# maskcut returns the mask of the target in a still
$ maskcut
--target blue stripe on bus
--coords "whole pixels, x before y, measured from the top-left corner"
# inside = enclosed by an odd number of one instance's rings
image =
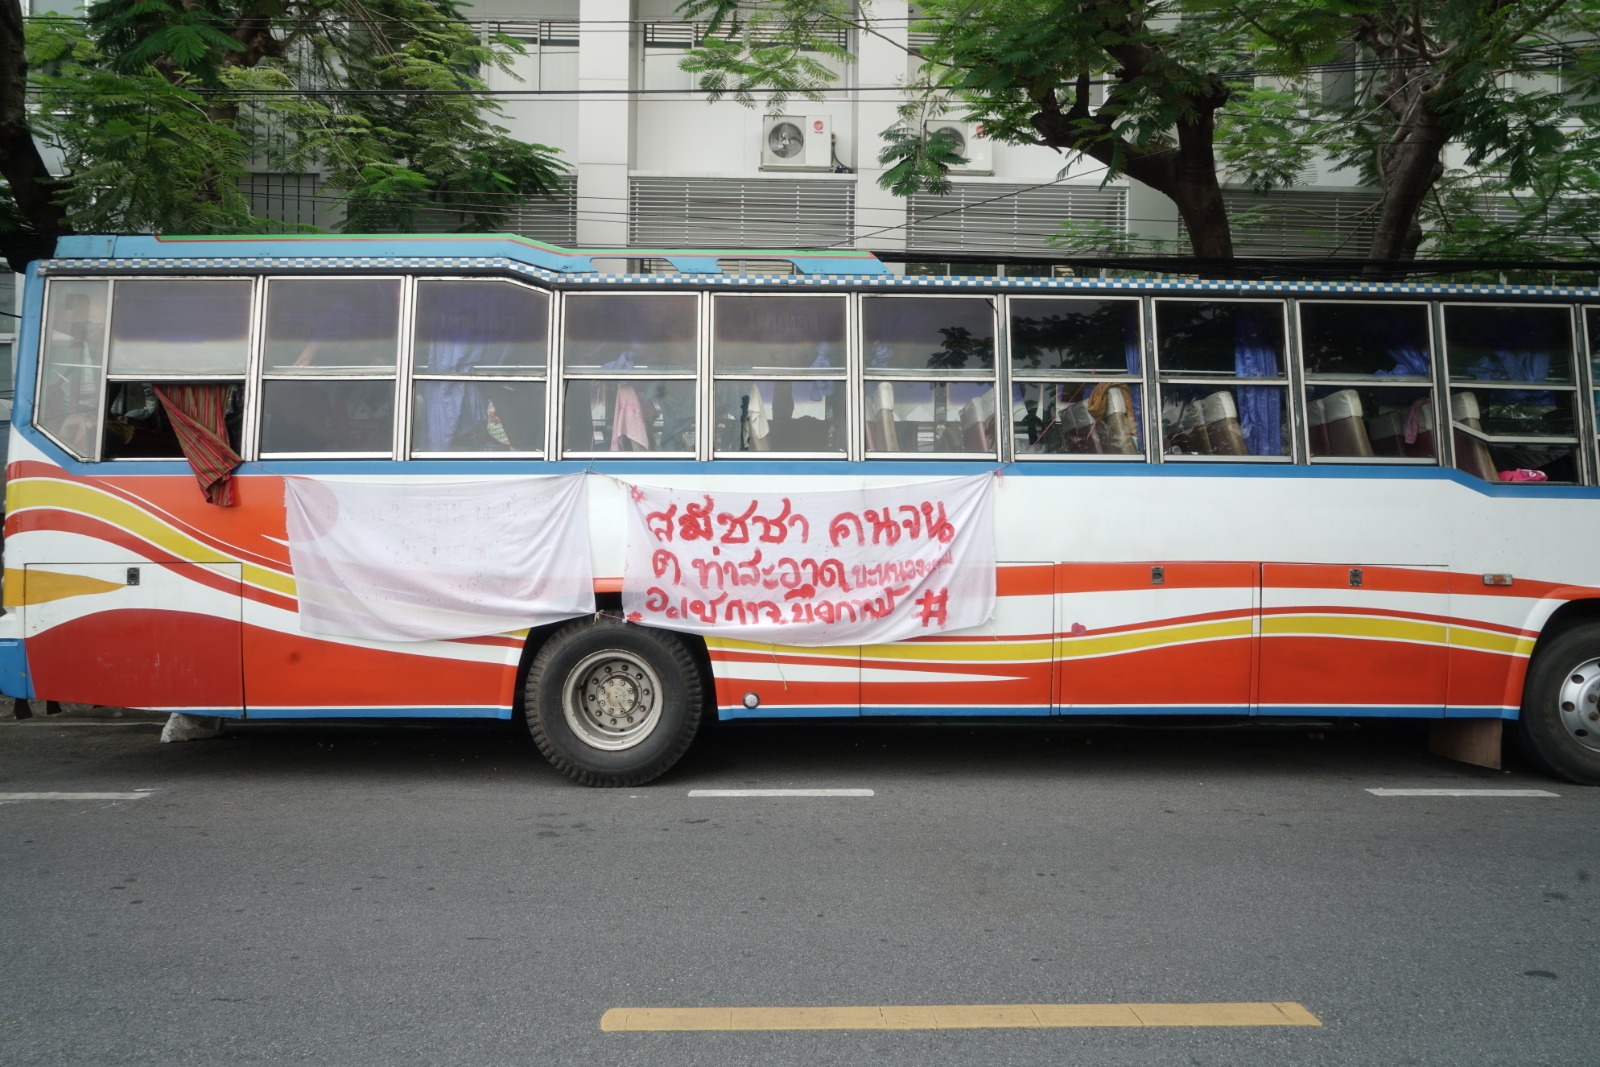
[[[1600,487],[1530,483],[1492,484],[1451,468],[1413,466],[1198,463],[1012,462],[1003,465],[992,459],[878,460],[786,459],[701,461],[688,459],[653,460],[593,458],[551,460],[534,457],[448,460],[336,459],[271,459],[242,463],[236,475],[304,475],[389,477],[407,475],[448,475],[475,477],[495,475],[565,474],[591,470],[598,474],[635,476],[696,474],[731,477],[755,475],[962,477],[996,470],[1004,478],[1110,478],[1114,477],[1434,481],[1448,481],[1484,496],[1547,499],[1600,499]],[[190,469],[184,460],[127,460],[93,463],[73,459],[31,425],[18,422],[15,429],[72,475],[98,477],[114,469],[118,475],[190,475]]]
[[[1492,719],[1515,720],[1520,718],[1520,709],[1515,707],[1497,706],[1464,706],[1446,708],[1444,717],[1448,719]]]
[[[1248,704],[1218,705],[1156,705],[1148,706],[1126,705],[1074,705],[1062,705],[1056,713],[1063,718],[1078,717],[1194,716],[1251,716],[1255,710]]]
[[[1265,717],[1300,718],[1308,717],[1325,718],[1356,718],[1441,719],[1445,717],[1444,706],[1387,705],[1261,705],[1255,714]]]
[[[1047,717],[1053,714],[1053,709],[1047,705],[1016,705],[972,706],[862,705],[861,717],[909,717],[951,719],[1005,717],[1033,718],[1038,717]]]

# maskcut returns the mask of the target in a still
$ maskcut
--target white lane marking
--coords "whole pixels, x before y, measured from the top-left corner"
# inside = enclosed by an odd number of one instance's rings
[[[1416,789],[1370,788],[1365,791],[1377,796],[1484,797],[1560,797],[1558,793],[1537,789]]]
[[[781,789],[693,789],[688,792],[689,797],[870,797],[875,795],[873,789],[856,789],[852,788],[832,789],[823,788],[813,789]]]
[[[0,793],[0,802],[31,801],[99,801],[134,800],[145,799],[152,793],[143,790],[135,792],[12,792]]]

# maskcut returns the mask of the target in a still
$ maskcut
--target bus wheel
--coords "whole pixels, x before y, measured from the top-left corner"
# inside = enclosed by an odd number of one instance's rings
[[[617,787],[639,785],[660,776],[678,761],[692,741],[702,714],[702,682],[693,654],[678,635],[599,616],[572,622],[552,635],[533,659],[525,690],[526,720],[539,750],[558,770],[584,785]]]
[[[1534,657],[1527,678],[1521,714],[1516,726],[1523,751],[1536,765],[1552,775],[1579,784],[1600,785],[1600,622],[1585,622],[1572,625],[1541,644]]]

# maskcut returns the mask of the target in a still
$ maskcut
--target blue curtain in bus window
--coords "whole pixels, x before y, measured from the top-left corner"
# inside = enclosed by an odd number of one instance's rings
[[[509,286],[444,283],[426,286],[424,302],[419,296],[417,371],[430,374],[470,375],[476,373],[504,373],[516,357],[513,344],[519,333],[532,334],[524,292]],[[489,402],[483,384],[463,381],[433,381],[421,392],[422,400],[414,447],[420,451],[475,450],[497,447],[499,443],[489,436]],[[497,412],[503,420],[513,414],[509,411]]]
[[[478,384],[464,381],[432,381],[421,391],[423,399],[414,446],[419,451],[440,451],[450,449],[455,442],[469,440],[476,430],[486,429],[488,422],[488,404]],[[472,344],[454,342],[432,342],[427,347],[428,370],[433,373],[466,373],[477,363],[480,349]]]
[[[799,405],[809,402],[817,402],[833,395],[835,383],[831,380],[814,380],[798,381],[791,386],[791,398],[794,404]],[[823,370],[832,368],[833,364],[831,356],[832,344],[828,342],[819,342],[816,355],[811,365],[812,369]]]
[[[1388,352],[1395,362],[1394,368],[1389,370],[1378,369],[1373,372],[1375,376],[1416,377],[1428,377],[1430,369],[1429,352],[1423,345],[1406,342],[1388,346]]]
[[[1240,385],[1236,388],[1237,409],[1246,446],[1251,455],[1281,455],[1283,451],[1281,424],[1281,387]],[[1238,377],[1277,377],[1280,373],[1278,352],[1261,320],[1262,311],[1248,305],[1239,305],[1235,319],[1235,372]]]

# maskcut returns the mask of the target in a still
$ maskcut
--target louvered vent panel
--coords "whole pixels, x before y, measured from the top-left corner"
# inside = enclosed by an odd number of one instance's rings
[[[565,247],[571,247],[577,243],[576,222],[576,175],[568,174],[560,178],[562,187],[551,199],[536,197],[523,202],[521,206],[507,217],[504,224],[506,231]]]
[[[1368,190],[1326,191],[1290,189],[1261,194],[1246,190],[1224,190],[1223,198],[1230,217],[1259,212],[1259,219],[1234,224],[1233,240],[1236,256],[1276,257],[1343,257],[1362,258],[1368,255],[1377,216],[1378,193]],[[1180,237],[1187,243],[1187,229],[1180,224]]]
[[[512,233],[563,246],[576,244],[575,176],[569,174],[560,178],[561,186],[552,199],[537,197],[530,198],[508,212],[491,226],[494,232]],[[462,232],[474,228],[475,221],[470,213],[444,208],[434,208],[417,212],[416,232]]]
[[[1059,232],[1060,222],[1101,223],[1119,232],[1126,230],[1126,196],[1123,188],[1064,184],[1041,187],[1003,184],[956,183],[949,196],[918,194],[908,200],[907,248],[918,251],[1033,252],[1049,249],[1048,239]]]
[[[855,184],[848,181],[635,177],[630,188],[631,243],[637,246],[757,248],[817,248],[848,244],[852,232]]]

